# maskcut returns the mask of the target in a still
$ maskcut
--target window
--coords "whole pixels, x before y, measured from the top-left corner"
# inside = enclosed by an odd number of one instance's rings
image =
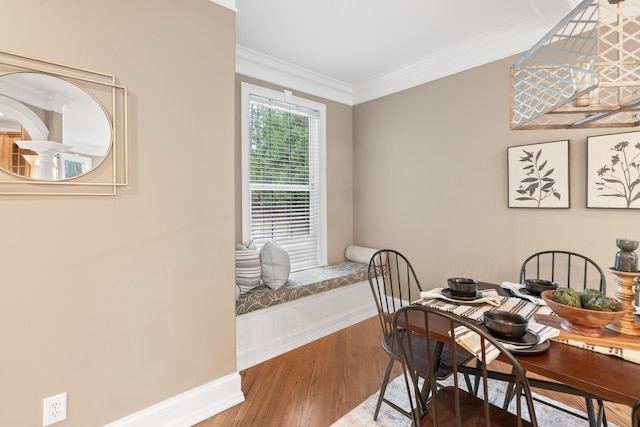
[[[258,246],[272,239],[289,253],[292,271],[300,270],[326,264],[326,248],[325,145],[325,105],[293,96],[288,91],[279,92],[244,83],[242,87],[242,122],[243,240],[252,239]]]

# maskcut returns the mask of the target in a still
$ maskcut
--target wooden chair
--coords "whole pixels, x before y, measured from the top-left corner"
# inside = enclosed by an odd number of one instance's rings
[[[403,332],[396,335],[405,374],[405,382],[410,398],[414,426],[536,426],[537,422],[529,383],[524,370],[514,356],[493,337],[482,329],[478,325],[456,315],[429,307],[416,305],[400,308],[393,317],[393,326]],[[479,351],[477,357],[480,362],[480,368],[476,375],[480,376],[482,385],[476,395],[464,388],[458,374],[464,369],[464,365],[457,363],[456,352],[452,352],[453,357],[452,372],[453,386],[436,387],[436,371],[439,361],[433,350],[441,340],[445,340],[454,349],[456,345],[456,338],[461,332],[458,327],[465,327],[479,336]],[[516,403],[514,413],[509,412],[490,402],[491,398],[488,387],[491,372],[486,361],[490,346],[495,347],[502,357],[500,362],[512,367],[512,380],[517,391],[515,395]],[[423,387],[430,387],[429,399],[424,399],[419,377],[415,375],[417,350],[414,346],[415,339],[406,339],[403,335],[419,335],[421,348],[425,348],[428,365],[427,372],[433,373],[426,375]],[[411,324],[419,327],[420,334],[402,328]]]
[[[381,405],[384,402],[401,413],[410,418],[411,414],[396,403],[385,398],[385,391],[390,380],[390,376],[395,362],[400,362],[400,356],[396,341],[397,330],[392,326],[392,317],[395,311],[420,298],[421,287],[419,281],[411,264],[401,253],[388,249],[376,251],[368,263],[368,278],[376,306],[383,336],[382,341],[382,347],[389,356],[389,360],[381,388],[380,393],[374,414],[374,420],[377,419]],[[434,349],[442,356],[443,362],[439,368],[437,375],[440,378],[444,378],[451,373],[450,367],[451,353],[448,346],[441,345]],[[421,350],[416,356],[414,367],[419,375],[426,374],[427,360],[423,355],[425,349],[420,347],[420,341],[416,341],[412,347]],[[458,356],[458,360],[469,360],[472,356],[462,350]],[[415,337],[408,335],[401,335],[405,338],[410,339]],[[464,378],[469,382],[468,376]]]
[[[587,288],[597,289],[606,296],[606,278],[602,269],[592,260],[584,255],[574,252],[559,250],[546,250],[532,254],[523,261],[520,270],[519,283],[525,283],[525,280],[534,278],[554,281],[562,287],[571,288],[580,293]],[[558,391],[568,394],[584,396],[590,425],[607,425],[603,401],[599,397],[587,394],[579,390],[553,382],[541,381],[531,381],[533,388],[541,388]],[[505,408],[513,394],[507,393],[504,404]],[[594,398],[598,404],[597,415],[593,402]]]
[[[631,416],[631,426],[634,427],[640,427],[640,400],[638,400],[635,404],[632,409]]]

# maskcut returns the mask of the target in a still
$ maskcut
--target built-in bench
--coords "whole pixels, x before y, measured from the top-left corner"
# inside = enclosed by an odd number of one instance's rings
[[[367,278],[367,265],[359,262],[346,261],[341,263],[324,266],[292,273],[284,286],[276,290],[261,285],[244,294],[240,295],[236,301],[236,370],[242,370],[368,318],[377,314]]]
[[[367,265],[350,261],[344,262],[291,273],[288,281],[284,286],[276,290],[269,288],[263,284],[244,294],[240,295],[236,301],[236,315],[241,315],[251,312],[309,296],[354,283],[367,280]]]

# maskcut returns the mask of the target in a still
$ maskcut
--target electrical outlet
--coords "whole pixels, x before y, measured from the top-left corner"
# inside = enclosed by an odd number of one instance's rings
[[[67,392],[54,396],[43,399],[43,427],[45,427],[58,422],[66,419],[66,414],[67,410],[66,406],[67,402]]]

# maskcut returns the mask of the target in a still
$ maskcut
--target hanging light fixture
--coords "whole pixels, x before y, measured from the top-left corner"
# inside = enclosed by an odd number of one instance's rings
[[[568,15],[511,67],[511,98],[510,129],[535,129],[631,127],[640,125],[640,0],[584,0]]]

